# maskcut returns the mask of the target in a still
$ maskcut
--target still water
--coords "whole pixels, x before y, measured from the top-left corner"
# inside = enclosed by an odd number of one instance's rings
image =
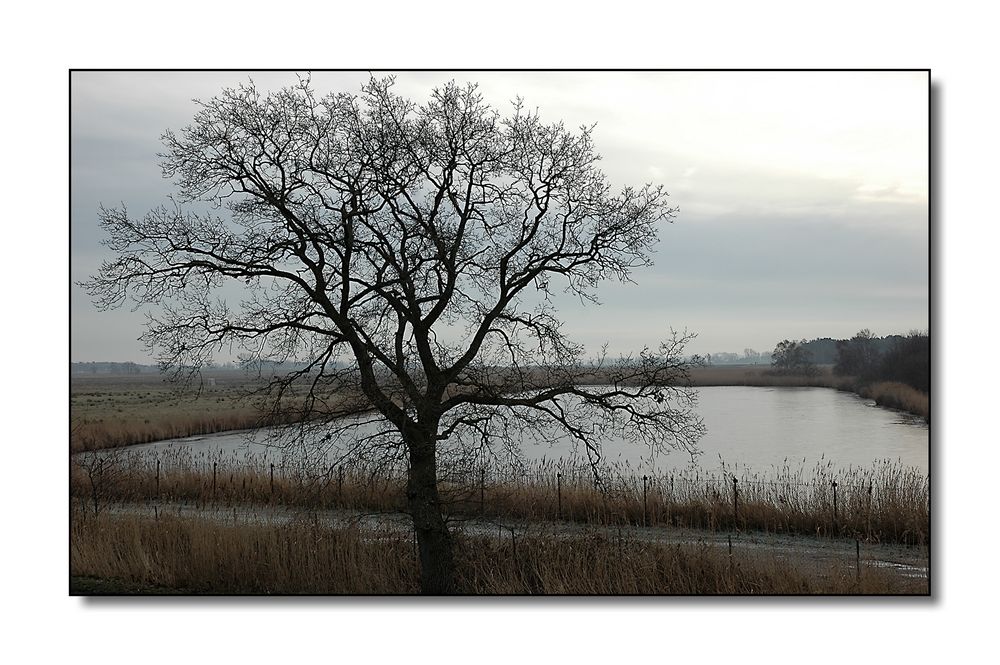
[[[929,459],[929,427],[921,420],[902,413],[878,407],[871,401],[852,394],[824,388],[727,387],[700,387],[697,410],[708,430],[699,445],[702,452],[695,463],[706,471],[718,470],[722,461],[730,468],[762,472],[787,464],[794,468],[828,464],[837,469],[868,467],[885,460],[926,473]],[[268,450],[265,446],[250,439],[246,433],[224,433],[137,446],[133,450],[154,455],[178,448],[189,448],[200,453],[260,454]],[[660,472],[688,468],[692,462],[687,453],[677,452],[651,457],[649,451],[620,440],[604,441],[603,454],[607,462],[627,464],[634,469]],[[569,458],[574,452],[568,443],[523,442],[522,449],[525,460]]]

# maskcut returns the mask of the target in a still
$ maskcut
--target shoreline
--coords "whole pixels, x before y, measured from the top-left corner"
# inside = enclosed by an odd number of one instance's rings
[[[71,383],[70,453],[111,448],[127,447],[173,439],[251,429],[261,425],[261,412],[240,400],[239,394],[246,384],[229,383],[218,390],[208,390],[193,399],[179,398],[173,387],[158,377],[145,381],[138,377],[108,376]],[[725,365],[693,368],[690,374],[692,388],[735,386],[758,387],[819,387],[854,393],[863,398],[874,400],[877,406],[901,411],[922,418],[930,424],[929,396],[902,384],[885,382],[862,384],[852,377],[834,376],[830,366],[819,366],[816,375],[773,375],[769,365]],[[104,407],[94,407],[92,396],[99,396],[97,403],[108,402]],[[595,380],[592,385],[603,385]]]

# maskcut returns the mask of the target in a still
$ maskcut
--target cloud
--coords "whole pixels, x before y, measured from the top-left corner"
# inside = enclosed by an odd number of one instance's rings
[[[422,102],[432,87],[452,79],[479,81],[485,98],[506,114],[518,94],[548,122],[563,120],[568,127],[596,124],[594,138],[603,169],[615,187],[651,181],[664,185],[680,211],[675,224],[663,228],[655,267],[635,273],[636,285],[607,284],[600,292],[605,305],[599,314],[568,299],[560,301],[567,328],[593,348],[605,339],[622,352],[656,342],[670,326],[698,331],[700,352],[766,348],[780,338],[851,334],[863,326],[889,333],[927,326],[928,211],[927,206],[927,86],[923,74],[749,72],[405,72],[397,75],[397,90]],[[84,279],[104,257],[96,215],[98,205],[125,203],[138,214],[163,202],[173,185],[162,179],[155,157],[163,130],[184,127],[198,108],[191,98],[208,98],[251,77],[261,90],[295,83],[294,74],[279,72],[75,72],[71,80],[71,220],[72,280]],[[136,340],[142,329],[142,313],[97,313],[79,288],[71,288],[73,360],[144,360]],[[311,76],[318,91],[358,91],[368,72],[318,72]]]

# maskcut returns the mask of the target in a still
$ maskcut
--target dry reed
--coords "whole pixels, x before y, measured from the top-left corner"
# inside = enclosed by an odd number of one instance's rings
[[[697,470],[642,476],[626,465],[606,466],[596,478],[590,468],[565,462],[543,461],[515,467],[444,468],[439,488],[449,516],[461,518],[572,522],[601,525],[630,524],[661,525],[718,530],[735,528],[780,533],[857,537],[869,541],[925,545],[929,536],[929,484],[926,475],[887,460],[865,469],[834,470],[828,463],[809,470],[785,465],[765,473]],[[383,513],[405,511],[405,468],[356,463],[318,469],[302,465],[288,465],[248,454],[209,454],[175,450],[155,458],[121,450],[113,456],[91,453],[75,457],[71,472],[71,496],[94,506],[154,502],[225,506],[274,504],[314,510],[339,509]]]
[[[903,383],[895,382],[879,382],[859,387],[856,391],[862,396],[872,399],[880,406],[902,410],[923,417],[929,424],[930,420],[930,400],[929,395]]]
[[[390,529],[329,528],[307,520],[283,524],[249,521],[226,524],[195,518],[119,516],[77,513],[71,522],[71,575],[117,580],[125,587],[160,587],[186,593],[268,594],[410,594],[419,590],[418,571],[411,533]],[[842,563],[819,567],[740,552],[734,555],[710,546],[669,545],[595,532],[578,536],[542,534],[503,538],[462,534],[455,536],[458,593],[472,594],[882,594],[927,593],[927,580],[902,577],[872,566],[854,568],[849,558]]]

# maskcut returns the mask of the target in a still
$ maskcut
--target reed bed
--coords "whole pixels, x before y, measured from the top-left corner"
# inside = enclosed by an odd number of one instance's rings
[[[864,382],[855,377],[834,375],[830,366],[819,366],[815,375],[793,375],[775,374],[766,366],[744,366],[730,367],[712,367],[696,368],[691,371],[692,386],[701,387],[715,386],[804,387],[823,387],[855,393],[863,397],[875,400],[877,405],[900,410],[919,416],[930,422],[930,399],[928,394],[902,383],[885,381],[870,383]]]
[[[139,420],[118,420],[106,419],[76,421],[71,429],[70,440],[70,452],[78,452],[128,446],[170,439],[252,428],[259,424],[262,414],[258,409],[245,408],[229,412],[219,413],[206,412],[190,414],[176,414]]]
[[[227,527],[206,519],[163,516],[155,520],[136,516],[88,516],[80,520],[80,514],[72,521],[70,575],[120,580],[125,583],[181,589],[187,592],[286,594],[321,593],[415,593],[419,588],[409,536],[387,530],[363,538],[358,528],[326,529],[299,523],[276,525],[254,521]]]
[[[834,375],[831,366],[817,366],[815,374],[808,375],[782,374],[775,373],[768,364],[757,366],[714,366],[693,368],[690,372],[691,384],[696,387],[719,386],[825,387],[841,390],[853,390],[854,381],[852,377]]]
[[[597,471],[568,459],[508,465],[443,464],[438,487],[448,515],[454,519],[560,521],[599,525],[642,525],[856,537],[867,541],[926,545],[929,537],[929,481],[925,475],[888,460],[867,468],[834,469],[829,463],[808,469],[785,464],[763,473],[729,469],[723,463],[715,473],[694,469],[656,475],[641,475],[625,464],[604,465]],[[405,512],[405,469],[397,463],[346,463],[330,466],[292,462],[276,453],[259,455],[238,451],[209,453],[170,449],[153,455],[124,450],[73,456],[70,480],[71,497],[90,505],[94,513],[109,504],[170,503],[223,506],[275,504],[313,510],[343,509],[377,513]]]
[[[227,525],[208,519],[104,514],[97,516],[77,511],[72,518],[70,563],[71,575],[116,580],[124,588],[158,588],[186,593],[266,594],[409,594],[419,592],[418,568],[411,533],[390,529],[331,528],[304,520],[281,524],[249,520]],[[927,593],[927,580],[900,576],[879,568],[850,564],[818,566],[701,545],[671,545],[612,535],[596,530],[579,535],[537,532],[507,539],[458,532],[455,537],[458,593],[473,594],[873,594]]]
[[[929,395],[903,383],[895,382],[877,382],[872,384],[858,387],[856,391],[860,395],[875,400],[876,404],[884,407],[902,410],[923,417],[929,424],[930,420],[930,400]]]

